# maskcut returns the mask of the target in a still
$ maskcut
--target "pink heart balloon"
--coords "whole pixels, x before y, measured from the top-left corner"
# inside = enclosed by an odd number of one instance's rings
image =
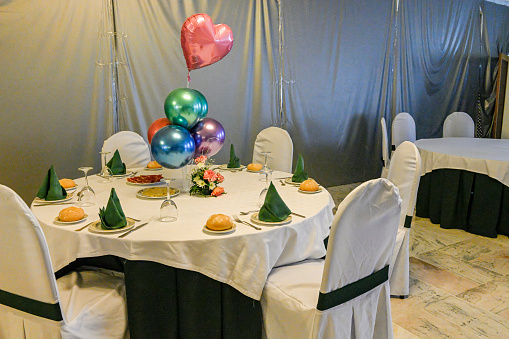
[[[181,29],[181,44],[186,62],[189,71],[207,66],[220,60],[229,53],[233,44],[233,34],[231,28],[224,24],[220,24],[214,25],[211,18],[206,14],[195,14],[186,19]]]

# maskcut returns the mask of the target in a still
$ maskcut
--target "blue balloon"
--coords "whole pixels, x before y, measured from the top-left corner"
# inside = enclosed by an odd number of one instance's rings
[[[182,127],[174,125],[170,125],[162,128],[155,133],[152,139],[151,146],[151,151],[154,158],[162,167],[173,169],[178,169],[188,164],[191,160],[195,151],[195,142],[189,131]]]

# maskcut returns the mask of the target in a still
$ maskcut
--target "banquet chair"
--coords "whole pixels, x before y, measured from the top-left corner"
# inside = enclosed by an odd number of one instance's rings
[[[382,160],[383,164],[381,176],[383,178],[387,178],[388,171],[390,162],[389,158],[388,145],[388,139],[386,122],[384,117],[381,118],[382,140]]]
[[[467,113],[463,112],[452,112],[445,120],[443,126],[443,137],[463,137],[474,138],[475,129],[475,125],[473,119]]]
[[[392,128],[391,133],[392,136],[391,141],[392,147],[391,151],[394,152],[401,143],[405,141],[416,142],[416,129],[414,120],[410,114],[405,112],[397,114],[392,124]]]
[[[416,201],[421,172],[421,161],[419,152],[415,144],[406,141],[399,145],[392,157],[388,175],[388,179],[399,189],[399,193],[402,200],[401,209],[401,214],[391,263],[390,284],[391,296],[395,297],[406,298],[409,294],[409,245],[410,229]]]
[[[86,268],[67,274],[56,281],[45,237],[37,220],[29,208],[15,192],[4,185],[0,185],[0,273],[0,338],[16,339],[21,338],[128,338],[127,323],[127,313],[125,303],[125,290],[122,274],[106,270]]]
[[[282,171],[290,173],[292,172],[293,151],[293,143],[289,134],[286,130],[276,127],[269,127],[259,132],[256,138],[253,150],[253,158],[252,162],[255,163],[264,164],[264,156],[261,152],[266,151],[271,153],[267,155],[267,163],[268,167],[274,170]]]
[[[393,338],[389,293],[388,273],[401,209],[401,200],[396,187],[386,179],[380,178],[363,183],[351,192],[339,205],[332,224],[327,252],[325,259],[308,260],[285,266],[274,268],[269,275],[262,293],[261,302],[264,324],[264,334],[268,338]]]
[[[127,168],[144,167],[151,161],[151,154],[148,145],[142,137],[136,133],[131,131],[121,131],[111,136],[111,137],[104,141],[102,149],[103,152],[111,152],[106,157],[106,161],[109,161],[117,149],[119,150],[120,156]]]

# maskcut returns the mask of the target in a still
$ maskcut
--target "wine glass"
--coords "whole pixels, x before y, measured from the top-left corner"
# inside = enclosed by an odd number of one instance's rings
[[[80,167],[79,170],[84,172],[85,178],[85,185],[80,191],[77,195],[78,196],[78,200],[77,204],[82,207],[86,207],[93,206],[96,204],[93,201],[95,197],[95,193],[93,189],[89,186],[88,180],[88,176],[87,174],[89,170],[94,169],[91,167]]]
[[[264,181],[266,184],[265,188],[260,192],[259,198],[258,202],[260,207],[264,204],[267,193],[268,191],[270,181],[271,183],[271,179],[270,177],[272,173],[272,170],[268,169],[267,171],[263,172],[263,175],[266,177],[261,181]]]
[[[107,153],[108,154],[112,152],[105,152],[103,151],[99,153],[102,155],[103,159],[103,166],[101,171],[99,174],[99,175],[102,179],[98,180],[100,181],[98,182],[105,183],[111,182],[111,178],[113,175],[111,169],[107,166],[106,157]]]
[[[164,178],[166,183],[167,191],[167,196],[161,205],[160,210],[160,221],[165,222],[172,222],[177,220],[178,216],[178,208],[174,202],[171,198],[171,190],[170,185],[171,181],[176,180],[169,178]]]
[[[259,152],[264,155],[264,164],[261,170],[259,171],[263,174],[271,172],[270,173],[273,171],[268,167],[267,160],[267,155],[271,153],[270,151],[262,151],[264,152]],[[268,178],[268,176],[266,175],[260,179],[260,181],[267,182]]]

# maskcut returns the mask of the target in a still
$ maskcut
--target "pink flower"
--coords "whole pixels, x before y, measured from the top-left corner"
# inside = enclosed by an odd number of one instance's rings
[[[218,173],[217,174],[217,179],[218,183],[222,183],[224,180],[224,176],[222,174]]]
[[[211,196],[215,196],[216,197],[224,193],[224,189],[225,188],[217,186],[219,187],[217,187],[212,191]]]
[[[200,156],[196,158],[195,159],[195,164],[201,163],[205,163],[207,159],[207,157],[203,155],[201,156]]]
[[[203,176],[204,180],[209,180],[207,181],[212,182],[216,180],[217,178],[217,173],[215,171],[208,169],[210,170],[205,170]]]

